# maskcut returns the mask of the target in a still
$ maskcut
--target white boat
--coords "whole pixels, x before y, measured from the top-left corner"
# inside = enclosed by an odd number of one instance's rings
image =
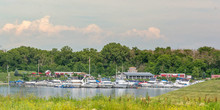
[[[166,81],[162,81],[158,82],[157,84],[155,84],[157,88],[164,88],[165,84],[166,86]]]
[[[62,81],[60,80],[52,80],[52,82],[51,86],[56,87],[60,87],[62,85]]]
[[[143,87],[149,87],[153,84],[151,84],[147,82],[142,82],[139,84]]]
[[[47,84],[48,82],[44,80],[45,81],[37,81],[35,84],[35,86],[47,86]]]
[[[158,87],[157,83],[158,85],[158,82],[156,78],[150,78],[150,80],[148,82],[149,86],[147,87]]]
[[[54,87],[54,86],[53,82],[49,81],[47,83],[48,88],[49,87]]]
[[[113,86],[113,84],[110,79],[106,78],[102,78],[100,84],[99,82],[99,87],[102,88],[112,88]]]
[[[24,83],[25,87],[34,86],[35,86],[36,81],[28,81]]]
[[[176,82],[175,82],[173,87],[180,88],[185,87],[191,85],[190,80],[188,79],[182,78],[184,79],[177,79]]]
[[[141,85],[139,83],[141,82],[137,81],[128,81],[128,88],[134,88],[141,87]]]
[[[74,87],[78,88],[81,87],[81,86],[83,82],[82,80],[76,79],[70,79],[72,80],[67,80],[66,83],[68,87]]]
[[[136,82],[134,81],[128,81],[128,83],[129,87],[130,87],[136,84]]]
[[[116,80],[113,86],[115,88],[127,88],[129,83],[121,78],[116,78]]]
[[[169,81],[165,83],[164,88],[172,88],[174,86],[172,82],[173,81]]]
[[[93,78],[85,78],[84,80],[83,78],[83,82],[81,86],[81,87],[90,88],[97,88],[98,86],[98,85],[97,81]]]

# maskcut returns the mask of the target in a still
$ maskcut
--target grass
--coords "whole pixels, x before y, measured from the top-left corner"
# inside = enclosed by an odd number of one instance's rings
[[[6,82],[7,84],[8,81],[7,76],[9,75],[7,73],[1,72],[0,75],[0,82]],[[14,76],[14,72],[9,72],[10,74],[10,81],[13,81],[18,80],[23,78],[19,76],[20,77]]]
[[[7,75],[8,77],[8,73],[7,72],[0,72],[0,83],[4,82],[8,82]],[[20,76],[14,76],[14,71],[10,71],[12,72],[8,72],[10,73],[10,81],[15,81],[23,78]],[[30,74],[35,71],[30,71],[18,70],[19,74],[24,74],[25,73]]]
[[[210,98],[211,99],[215,99],[215,98],[219,99],[218,101],[220,101],[220,85],[220,80],[211,80],[207,81],[193,85],[192,85],[188,87],[182,88],[178,90],[174,91],[172,91],[168,93],[155,97],[157,99],[163,98],[167,98],[172,99],[173,103],[174,102],[182,101],[182,100],[187,98],[192,99],[196,99],[200,98],[202,99],[206,99]]]
[[[119,97],[117,97],[98,95],[91,98],[76,99],[70,98],[68,94],[64,97],[58,97],[60,96],[45,98],[41,98],[31,95],[25,97],[18,94],[11,96],[0,96],[0,110],[6,110],[10,109],[15,110],[53,110],[147,110],[145,109],[154,110],[189,110],[193,109],[204,110],[210,109],[219,110],[220,108],[220,84],[219,86],[220,80],[212,80],[194,85],[174,91],[168,93],[157,97],[150,98],[147,93],[145,97],[137,97],[126,95]]]
[[[40,80],[55,79],[66,80],[67,78],[63,76],[62,76],[58,78],[52,78],[43,76],[39,77],[40,76],[34,77],[28,76],[29,80]],[[4,82],[8,83],[8,78],[7,80],[8,73],[4,72],[0,72],[0,83],[4,83]],[[10,81],[12,81],[23,80],[22,76],[14,76],[14,72],[9,72],[10,74]],[[36,73],[38,73],[34,71],[30,71],[18,70],[19,74],[23,75],[24,74],[32,75],[30,74],[34,72]]]
[[[151,101],[151,98],[136,98],[132,96],[110,97],[100,95],[90,98],[86,98],[78,100],[67,97],[51,97],[47,99],[45,98],[39,98],[32,95],[26,97],[12,96],[0,96],[0,109],[3,110],[13,109],[16,110],[69,110],[80,110],[78,109],[85,110],[137,110],[143,110],[147,109],[152,110],[166,110],[187,109],[185,110],[194,109],[214,109],[218,110],[220,107],[220,103],[216,102],[203,102],[195,100],[182,102],[177,104],[174,104],[169,101],[164,102],[156,101]]]

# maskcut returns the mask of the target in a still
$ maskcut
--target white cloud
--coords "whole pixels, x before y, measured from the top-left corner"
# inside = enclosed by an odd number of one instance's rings
[[[38,47],[42,47],[50,45],[52,47],[56,45],[71,44],[80,45],[84,44],[89,45],[103,45],[108,43],[109,42],[114,42],[128,40],[133,40],[137,38],[140,40],[145,39],[149,40],[158,39],[162,39],[165,37],[160,33],[160,29],[159,29],[155,27],[151,27],[146,30],[140,30],[134,29],[119,33],[104,30],[97,25],[95,24],[89,24],[88,26],[84,27],[80,27],[61,25],[57,25],[50,23],[50,16],[44,16],[46,17],[32,21],[25,20],[23,21],[19,24],[15,23],[16,24],[9,23],[5,24],[1,29],[0,27],[0,36],[6,36],[2,39],[8,39],[7,43],[5,43],[4,47],[9,48],[11,48],[23,45]],[[142,40],[145,41],[147,40]]]
[[[85,28],[81,29],[83,32],[84,33],[101,33],[102,31],[102,29],[98,26],[95,24],[91,24],[89,25]]]
[[[63,30],[72,30],[76,29],[74,27],[70,27],[58,25],[54,26],[53,24],[50,24],[49,19],[50,17],[48,16],[46,16],[38,20],[32,21],[26,21],[26,20],[24,21],[20,24],[11,24],[9,23],[4,25],[1,32],[4,33],[4,32],[7,33],[14,34],[18,36],[19,35],[24,35],[28,34],[29,36],[29,34],[34,32],[35,34],[35,32],[44,33],[53,34]]]
[[[141,30],[133,29],[128,31],[124,33],[122,33],[123,36],[138,37],[140,37],[144,39],[158,39],[165,38],[164,34],[163,36],[162,34],[161,36],[160,29],[155,27],[152,27],[148,28],[148,30]]]

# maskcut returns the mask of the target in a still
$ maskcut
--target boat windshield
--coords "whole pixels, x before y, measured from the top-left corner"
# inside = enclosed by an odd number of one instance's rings
[[[113,84],[110,82],[102,82],[105,84]]]
[[[103,78],[100,80],[105,81],[110,81],[110,79],[108,78]]]

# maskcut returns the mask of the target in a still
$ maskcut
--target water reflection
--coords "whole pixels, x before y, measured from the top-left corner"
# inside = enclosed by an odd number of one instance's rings
[[[174,90],[176,89],[168,88],[147,88],[133,89],[127,88],[129,89],[119,88],[61,88],[43,87],[16,87],[0,86],[0,94],[5,96],[9,94],[18,94],[24,96],[28,95],[26,94],[32,94],[41,97],[45,97],[47,98],[51,96],[70,96],[73,98],[78,98],[91,97],[100,94],[102,94],[106,96],[119,96],[127,94],[132,95],[136,97],[144,96],[148,93],[149,96],[152,97],[160,95]]]

